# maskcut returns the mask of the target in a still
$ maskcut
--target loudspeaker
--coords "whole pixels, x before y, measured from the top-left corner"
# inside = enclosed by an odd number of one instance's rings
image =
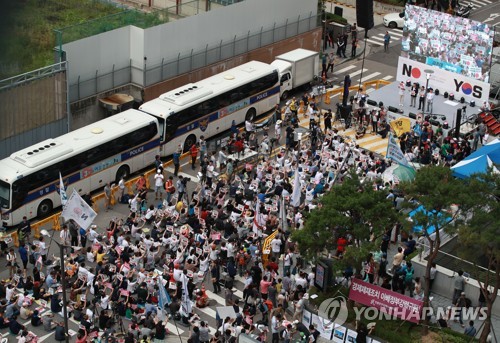
[[[453,102],[454,98],[454,94],[453,93],[449,95],[449,100],[452,100]]]
[[[356,0],[356,16],[357,26],[368,30],[374,27],[374,21],[373,0]]]
[[[342,105],[341,107],[340,105],[340,110],[341,118],[346,119],[350,114],[352,110],[352,106],[350,105]]]
[[[475,101],[473,100],[471,100],[469,104],[470,107],[475,107]]]
[[[434,92],[434,93],[437,97],[439,94],[439,89],[436,89]]]
[[[371,106],[377,106],[377,102],[373,100],[369,99],[368,99],[366,103]]]
[[[430,120],[431,125],[438,126],[439,124],[440,123],[436,120]]]
[[[465,102],[465,98],[463,97],[460,98],[460,103],[464,104]]]
[[[417,114],[410,112],[409,114],[409,118],[414,119],[415,119],[417,118]]]
[[[389,111],[396,113],[399,113],[399,109],[395,107],[391,106],[389,106],[388,108],[388,112]]]
[[[448,98],[449,95],[448,92],[444,92],[443,96],[445,97],[443,98]]]
[[[460,129],[462,113],[462,109],[457,109],[456,124],[455,130],[454,133],[455,138],[457,138],[458,140],[460,133]]]
[[[344,83],[343,96],[342,105],[345,106],[347,105],[347,101],[349,96],[349,88],[351,85],[351,80],[350,75],[345,75],[344,79]]]

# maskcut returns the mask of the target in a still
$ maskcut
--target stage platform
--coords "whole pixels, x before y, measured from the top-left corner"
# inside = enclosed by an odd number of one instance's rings
[[[479,106],[482,104],[477,104],[473,108],[467,103],[459,103],[461,101],[445,99],[442,93],[434,96],[433,109],[431,116],[431,124],[436,125],[439,123],[447,122],[451,131],[455,126],[458,109],[462,109],[462,114],[460,132],[462,136],[474,130],[476,126],[473,123],[474,119],[480,112]],[[377,90],[373,89],[367,89],[368,99],[377,103],[382,102],[388,111],[388,117],[390,121],[402,117],[409,117],[413,125],[418,114],[423,112],[418,110],[418,96],[417,99],[417,107],[410,107],[411,100],[410,97],[410,87],[406,87],[406,91],[402,108],[399,107],[399,82],[395,81],[388,85],[382,87]],[[367,104],[372,108],[378,106],[374,106]],[[429,115],[425,111],[423,115]],[[446,134],[449,130],[444,130]],[[353,96],[356,93],[351,92]],[[402,112],[396,112],[401,109]],[[469,123],[467,120],[469,117]]]

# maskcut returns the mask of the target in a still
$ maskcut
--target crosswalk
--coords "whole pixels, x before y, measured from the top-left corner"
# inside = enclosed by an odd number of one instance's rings
[[[468,0],[464,2],[461,3],[465,5],[471,3],[473,7],[473,9],[475,9],[492,4],[495,1],[487,0]]]
[[[356,127],[350,127],[349,129],[345,129],[339,122],[335,122],[334,127],[338,130],[340,135],[345,137],[352,141],[355,141],[360,148],[368,150],[383,156],[385,156],[387,151],[388,143],[388,138],[382,138],[381,136],[377,135],[371,133],[371,127],[369,127],[366,134],[360,139],[356,139]],[[309,127],[309,120],[306,118],[301,118],[300,122],[300,126],[307,128]]]
[[[381,79],[387,81],[394,81],[394,75],[386,75],[382,76],[382,73],[378,71],[374,71],[367,68],[363,68],[363,72],[357,65],[351,64],[334,71],[333,77],[337,79],[342,79],[344,75],[349,74],[351,81],[351,85],[355,85],[363,82],[379,80]],[[377,89],[370,87],[366,89],[367,95]],[[337,97],[341,94],[335,94],[329,97],[332,99]],[[332,89],[337,89],[342,86],[336,85]]]
[[[376,35],[370,36],[370,38],[367,38],[366,41],[371,44],[377,46],[384,46],[384,38],[385,32],[381,32]],[[391,37],[390,42],[391,46],[395,41],[399,41],[402,40],[403,35],[402,30],[394,29],[387,29],[388,32]]]

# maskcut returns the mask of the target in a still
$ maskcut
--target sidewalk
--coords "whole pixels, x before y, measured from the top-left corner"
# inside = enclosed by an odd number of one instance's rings
[[[452,296],[453,290],[450,290],[449,294],[440,294],[432,292],[431,295],[431,306],[435,309],[439,307],[442,308],[447,308],[448,306],[452,306]],[[396,243],[391,243],[388,249],[387,255],[388,267],[392,266],[392,260],[393,256],[397,253],[397,249],[400,245],[400,241]],[[498,330],[500,327],[500,316],[493,314],[491,326],[492,330],[496,330],[495,334],[499,337],[500,332]],[[448,323],[449,328],[457,332],[463,333],[464,331],[459,322],[455,322],[452,318]],[[478,338],[482,331],[482,327],[483,321],[479,320],[474,320],[474,325],[477,330],[476,338]],[[431,317],[430,326],[439,326],[436,322],[435,316]],[[473,307],[478,305],[477,303],[477,299],[471,299]],[[422,278],[425,276],[416,274],[413,276]],[[464,323],[467,327],[468,323],[468,320],[464,320]],[[492,342],[495,342],[494,337]],[[405,293],[408,295],[408,292]]]

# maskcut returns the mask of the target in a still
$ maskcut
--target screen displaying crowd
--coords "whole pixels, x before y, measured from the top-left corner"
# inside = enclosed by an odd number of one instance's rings
[[[402,55],[416,61],[485,82],[489,82],[489,75],[494,34],[494,30],[485,24],[468,19],[447,14],[420,7],[407,5],[405,12],[405,21],[402,44]]]

